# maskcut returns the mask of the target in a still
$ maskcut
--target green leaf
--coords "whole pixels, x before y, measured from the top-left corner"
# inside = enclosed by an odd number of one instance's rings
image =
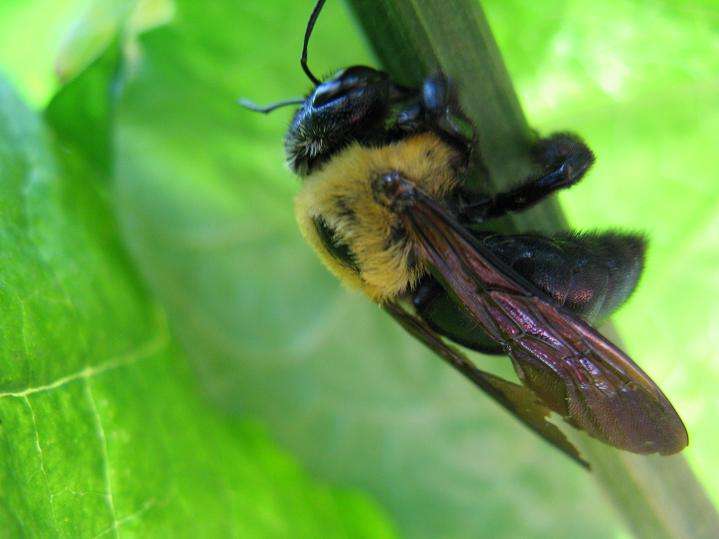
[[[282,139],[289,111],[256,116],[235,106],[236,97],[243,96],[263,102],[297,95],[308,86],[297,63],[310,3],[282,2],[253,5],[222,1],[203,6],[189,0],[177,3],[177,16],[169,26],[149,33],[141,40],[143,61],[118,108],[117,201],[125,237],[148,282],[170,313],[171,326],[193,359],[208,391],[228,413],[250,413],[266,422],[272,434],[322,478],[371,492],[390,512],[405,536],[416,537],[520,536],[525,537],[604,537],[621,527],[589,476],[527,431],[409,337],[366,299],[346,292],[326,272],[300,238],[291,213],[296,181],[283,167]],[[310,47],[310,66],[320,73],[330,65],[372,63],[355,29],[337,2],[328,2]]]
[[[102,177],[110,177],[113,154],[113,118],[114,97],[121,80],[119,73],[122,63],[120,46],[116,44],[108,47],[107,53],[96,59],[83,75],[63,86],[53,98],[45,110],[45,119],[63,143],[82,155],[87,162],[95,166]]]
[[[172,0],[93,0],[66,36],[55,60],[55,71],[61,83],[66,83],[82,72],[90,64],[102,55],[113,41],[119,43],[125,52],[126,62],[133,63],[137,58],[138,53],[136,39],[138,34],[169,22],[174,15],[174,5]]]
[[[255,425],[222,417],[203,401],[183,354],[178,351],[161,313],[135,275],[120,244],[115,223],[103,191],[107,184],[95,162],[84,161],[91,152],[78,152],[77,137],[63,138],[73,127],[51,133],[3,81],[0,86],[0,346],[3,367],[0,372],[0,528],[4,537],[192,536],[213,537],[388,537],[393,534],[375,506],[359,493],[329,489],[314,482]],[[64,99],[55,107],[78,106],[80,100]],[[96,71],[85,82],[98,83]]]
[[[76,77],[89,65],[100,57],[113,40],[121,43],[130,61],[137,58],[136,34],[166,23],[174,16],[173,0],[32,0],[4,0],[0,5],[0,65],[31,105],[44,106],[62,86]]]
[[[0,65],[30,103],[34,105],[42,105],[52,96],[58,85],[54,62],[57,51],[65,35],[72,27],[85,2],[81,0],[3,0],[0,4]]]

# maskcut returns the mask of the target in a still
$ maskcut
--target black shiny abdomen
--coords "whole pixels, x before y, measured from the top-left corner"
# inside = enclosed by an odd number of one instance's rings
[[[505,235],[479,232],[475,237],[500,258],[559,304],[592,323],[605,319],[629,298],[635,288],[644,265],[645,239],[639,235],[613,232],[580,234],[574,233],[562,233],[549,237],[536,234]],[[502,349],[481,331],[432,277],[427,277],[414,295],[414,304],[418,314],[436,331],[460,344],[485,353],[503,353]]]

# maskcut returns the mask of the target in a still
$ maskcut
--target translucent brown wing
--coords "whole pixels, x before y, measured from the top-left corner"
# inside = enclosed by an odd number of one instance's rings
[[[398,303],[389,303],[384,306],[385,310],[411,334],[436,353],[531,429],[584,467],[589,468],[589,464],[581,458],[576,448],[571,444],[560,430],[546,419],[552,411],[545,406],[531,390],[478,369],[467,357],[454,347],[449,345],[421,319],[409,313]]]
[[[563,416],[570,424],[585,431],[591,436],[618,448],[638,453],[672,454],[684,448],[688,442],[687,432],[677,413],[656,384],[624,353],[589,325],[556,304],[480,244],[439,204],[406,182],[397,188],[392,206],[402,218],[408,232],[418,247],[419,255],[428,262],[432,270],[481,328],[506,350],[520,379],[552,410]]]

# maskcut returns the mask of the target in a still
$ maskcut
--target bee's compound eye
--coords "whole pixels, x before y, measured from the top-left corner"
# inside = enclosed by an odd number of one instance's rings
[[[320,107],[329,103],[338,98],[343,96],[345,92],[340,81],[332,79],[319,85],[313,94],[312,103],[313,107]]]
[[[349,67],[341,71],[336,77],[336,79],[341,80],[344,87],[356,87],[365,86],[373,84],[385,82],[388,78],[387,74],[381,71],[365,66],[358,65]]]
[[[319,107],[339,100],[355,90],[387,84],[388,78],[386,73],[364,66],[353,66],[342,70],[333,77],[317,86],[312,99],[312,103],[314,107]]]

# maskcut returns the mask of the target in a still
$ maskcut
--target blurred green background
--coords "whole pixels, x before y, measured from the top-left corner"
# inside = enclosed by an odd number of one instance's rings
[[[292,219],[291,201],[298,184],[283,164],[282,137],[291,112],[254,116],[234,105],[238,95],[264,102],[300,95],[309,87],[297,63],[311,1],[5,0],[0,5],[0,287],[0,532],[15,536],[443,537],[601,537],[625,535],[624,527],[591,477],[534,437],[409,338],[373,305],[337,285],[302,242]],[[719,477],[714,471],[719,445],[719,182],[715,152],[719,139],[719,8],[712,1],[486,0],[483,4],[531,125],[543,132],[566,128],[583,134],[599,157],[586,181],[559,197],[572,225],[584,229],[612,227],[644,231],[652,238],[646,274],[634,298],[615,318],[628,350],[670,396],[687,424],[691,442],[685,454],[715,502],[719,500]],[[329,1],[311,45],[311,67],[321,73],[349,64],[374,62],[343,4]]]

